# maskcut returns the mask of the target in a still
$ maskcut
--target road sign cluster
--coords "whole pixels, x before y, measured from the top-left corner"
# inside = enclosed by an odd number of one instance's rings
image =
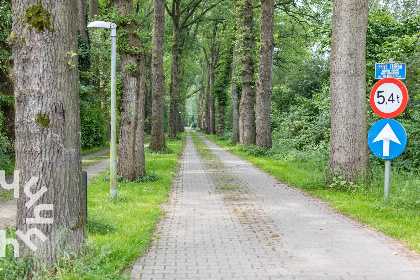
[[[372,88],[370,96],[370,104],[374,112],[383,119],[375,123],[369,131],[368,136],[368,143],[371,150],[377,157],[388,160],[399,156],[405,148],[407,141],[407,135],[402,125],[398,122],[392,119],[402,113],[406,108],[408,101],[408,92],[404,84],[399,80],[395,78],[391,78],[387,77],[377,82]]]

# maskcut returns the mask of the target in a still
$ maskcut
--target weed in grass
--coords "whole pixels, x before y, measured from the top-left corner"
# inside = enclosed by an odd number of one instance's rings
[[[159,179],[159,176],[157,174],[153,173],[149,174],[146,174],[148,175],[138,177],[135,181],[136,183],[153,182]]]

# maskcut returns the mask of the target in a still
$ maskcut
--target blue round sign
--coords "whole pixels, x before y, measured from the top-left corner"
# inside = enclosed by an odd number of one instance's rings
[[[368,143],[369,147],[373,154],[380,158],[385,159],[391,159],[395,158],[401,154],[405,148],[407,141],[407,135],[405,130],[403,126],[398,122],[392,119],[382,119],[374,124],[369,131],[368,136]]]

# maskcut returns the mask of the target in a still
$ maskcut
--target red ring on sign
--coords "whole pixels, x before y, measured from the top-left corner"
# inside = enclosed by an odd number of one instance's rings
[[[371,91],[370,98],[370,104],[373,111],[379,116],[383,118],[393,118],[401,114],[405,109],[408,103],[408,93],[407,89],[403,83],[399,80],[395,78],[384,78],[377,82],[373,87]],[[376,105],[374,101],[374,97],[378,88],[385,83],[391,83],[397,85],[400,89],[402,93],[403,96],[403,100],[399,108],[395,111],[390,113],[386,113],[379,110]]]

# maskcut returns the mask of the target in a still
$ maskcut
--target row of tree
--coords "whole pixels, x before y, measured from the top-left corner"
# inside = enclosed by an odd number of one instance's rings
[[[157,0],[79,1],[77,6],[67,0],[59,2],[46,0],[41,3],[24,0],[14,0],[13,5],[13,24],[7,38],[1,36],[1,48],[13,52],[13,91],[10,77],[2,70],[1,85],[14,93],[16,169],[20,171],[20,198],[18,204],[17,229],[26,234],[34,225],[26,224],[26,218],[33,216],[34,207],[26,207],[29,200],[24,188],[30,181],[32,194],[47,188],[34,206],[53,203],[55,209],[47,214],[54,218],[54,223],[36,225],[37,229],[48,237],[48,242],[35,237],[31,240],[38,249],[36,253],[45,264],[53,264],[60,251],[67,249],[77,252],[86,236],[86,223],[81,182],[81,147],[85,136],[90,134],[98,126],[104,127],[99,134],[105,135],[108,103],[109,50],[106,46],[109,34],[99,31],[86,31],[86,21],[103,20],[115,22],[118,27],[118,51],[120,60],[119,91],[119,133],[118,174],[131,180],[145,174],[144,131],[151,129],[150,150],[165,150],[165,125],[172,140],[183,128],[187,99],[197,96],[197,125],[207,133],[221,135],[232,128],[232,141],[271,149],[273,122],[270,115],[272,103],[284,106],[300,91],[323,87],[312,80],[300,83],[292,92],[289,101],[279,94],[271,101],[273,73],[282,67],[287,69],[299,59],[284,53],[288,43],[291,50],[307,39],[303,35],[312,26],[319,39],[313,49],[321,49],[323,42],[331,40],[330,70],[331,120],[329,178],[340,172],[349,181],[370,172],[366,136],[367,117],[366,102],[366,43],[369,5],[381,5],[374,1],[362,0],[334,0],[332,27],[324,23],[330,21],[329,1],[315,0],[294,1],[254,0],[221,1],[213,0]],[[276,89],[289,82],[275,76]],[[95,123],[93,119],[101,119],[100,125],[85,125]],[[314,92],[303,93],[307,97],[312,99]],[[1,87],[3,97],[8,92]],[[2,0],[9,7],[11,2]]]

